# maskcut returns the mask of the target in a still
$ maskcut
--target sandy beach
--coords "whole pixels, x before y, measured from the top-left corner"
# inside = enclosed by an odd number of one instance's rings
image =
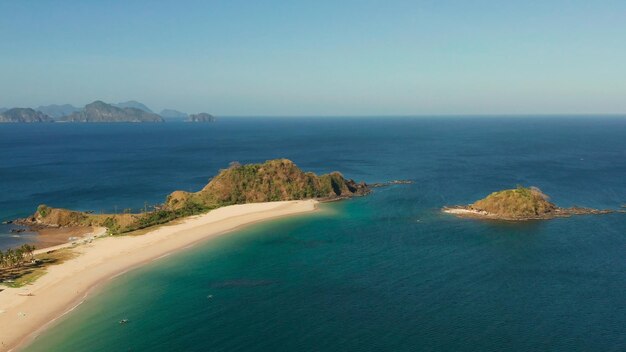
[[[468,216],[483,217],[487,217],[491,215],[488,212],[461,208],[453,208],[445,207],[441,210],[445,213],[453,214],[461,216]]]
[[[314,211],[317,207],[317,201],[307,200],[305,201],[290,201],[236,205],[220,208],[203,215],[190,217],[174,224],[163,226],[140,236],[102,237],[77,246],[72,250],[79,254],[74,258],[60,264],[49,267],[46,274],[30,285],[20,288],[7,288],[0,286],[0,315],[0,351],[12,351],[24,346],[61,316],[81,303],[91,292],[109,279],[140,265],[151,261],[169,253],[249,224],[269,219]]]

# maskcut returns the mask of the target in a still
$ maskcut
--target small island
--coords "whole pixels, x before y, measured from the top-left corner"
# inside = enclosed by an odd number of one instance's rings
[[[492,193],[485,198],[477,201],[472,204],[464,206],[447,206],[442,209],[443,212],[452,214],[462,217],[478,218],[498,220],[515,221],[550,219],[561,217],[568,217],[574,215],[597,214],[604,214],[613,213],[613,210],[601,210],[581,207],[561,208],[549,201],[549,197],[536,187],[525,187],[519,186],[517,188],[499,191]]]

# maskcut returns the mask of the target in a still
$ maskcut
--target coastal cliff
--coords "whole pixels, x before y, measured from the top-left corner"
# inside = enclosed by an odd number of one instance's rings
[[[53,227],[82,226],[100,226],[108,228],[111,233],[123,233],[165,223],[178,218],[199,214],[227,205],[276,201],[312,199],[325,200],[334,200],[365,195],[370,192],[370,188],[363,182],[359,183],[345,178],[338,172],[318,176],[311,172],[304,172],[288,159],[277,159],[258,164],[247,164],[231,163],[230,167],[221,171],[201,190],[195,193],[180,191],[176,191],[169,195],[164,204],[155,206],[154,210],[137,213],[126,212],[122,214],[98,214],[50,207],[42,204],[32,216],[19,222],[26,225]]]
[[[452,206],[443,208],[444,212],[463,217],[469,217],[502,220],[518,221],[525,220],[550,219],[558,217],[567,217],[573,215],[596,214],[605,214],[615,212],[611,210],[601,210],[579,207],[561,208],[549,201],[549,197],[536,187],[530,187],[528,188],[519,186],[515,189],[510,189],[494,192],[489,195],[485,198],[466,206]]]

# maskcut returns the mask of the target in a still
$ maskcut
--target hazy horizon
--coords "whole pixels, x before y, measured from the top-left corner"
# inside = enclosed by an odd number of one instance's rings
[[[0,40],[4,48],[0,60],[0,107],[32,107],[67,103],[79,107],[99,99],[111,104],[135,99],[157,112],[167,108],[191,113],[206,112],[219,116],[358,116],[511,115],[626,114],[626,64],[626,49],[622,43],[626,34],[625,3],[616,1],[597,3],[559,0],[550,2],[514,4],[491,1],[466,2],[458,1],[437,2],[419,1],[278,2],[252,3],[240,1],[223,2],[142,2],[124,3],[67,1],[61,5],[50,2],[1,2]]]

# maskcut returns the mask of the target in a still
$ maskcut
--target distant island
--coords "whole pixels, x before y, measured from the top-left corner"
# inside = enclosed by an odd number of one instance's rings
[[[0,113],[0,123],[34,123],[51,122],[55,121],[49,116],[43,113],[30,108],[13,108]]]
[[[207,113],[198,113],[200,114],[195,114],[189,115],[187,119],[184,121],[189,122],[215,122],[215,117]]]
[[[163,118],[156,114],[132,107],[125,107],[121,108],[101,101],[96,101],[88,105],[87,104],[83,110],[72,113],[71,115],[62,117],[59,121],[68,122],[164,122]]]
[[[57,119],[71,114],[75,112],[80,111],[80,108],[74,107],[73,105],[67,104],[60,105],[52,104],[53,105],[40,106],[33,110],[39,111],[49,116],[54,119]]]
[[[443,208],[444,212],[456,215],[462,217],[468,217],[501,220],[516,221],[528,220],[549,219],[560,217],[566,217],[574,215],[595,214],[604,214],[616,212],[612,210],[601,210],[579,207],[561,208],[550,202],[549,197],[536,187],[527,187],[518,186],[517,188],[504,190],[492,193],[485,198],[477,201],[472,204],[464,206],[448,206]]]
[[[111,104],[113,105],[120,108],[133,108],[141,110],[145,112],[152,113],[154,112],[144,104],[137,101],[131,100],[129,101],[123,102],[115,104]]]
[[[50,207],[41,204],[33,216],[15,222],[23,225],[51,227],[105,227],[113,234],[124,233],[168,222],[175,219],[207,212],[220,207],[237,204],[310,199],[333,200],[365,195],[372,191],[365,183],[346,179],[338,172],[318,176],[311,172],[304,172],[288,159],[277,159],[258,164],[250,164],[244,165],[234,162],[226,169],[222,170],[200,191],[193,193],[182,191],[176,191],[169,195],[164,204],[155,206],[153,210],[134,213],[127,211],[121,214],[98,214]]]
[[[188,114],[186,113],[171,109],[164,109],[158,114],[162,117],[167,120],[182,120],[187,118]]]
[[[56,122],[90,123],[117,122],[149,123],[169,121],[202,122],[215,122],[216,118],[212,115],[207,113],[190,114],[172,109],[164,109],[158,114],[154,113],[147,105],[134,100],[110,104],[99,100],[89,104],[82,108],[78,108],[70,104],[59,105],[55,104],[40,106],[36,108],[0,108],[0,123],[25,123]]]

